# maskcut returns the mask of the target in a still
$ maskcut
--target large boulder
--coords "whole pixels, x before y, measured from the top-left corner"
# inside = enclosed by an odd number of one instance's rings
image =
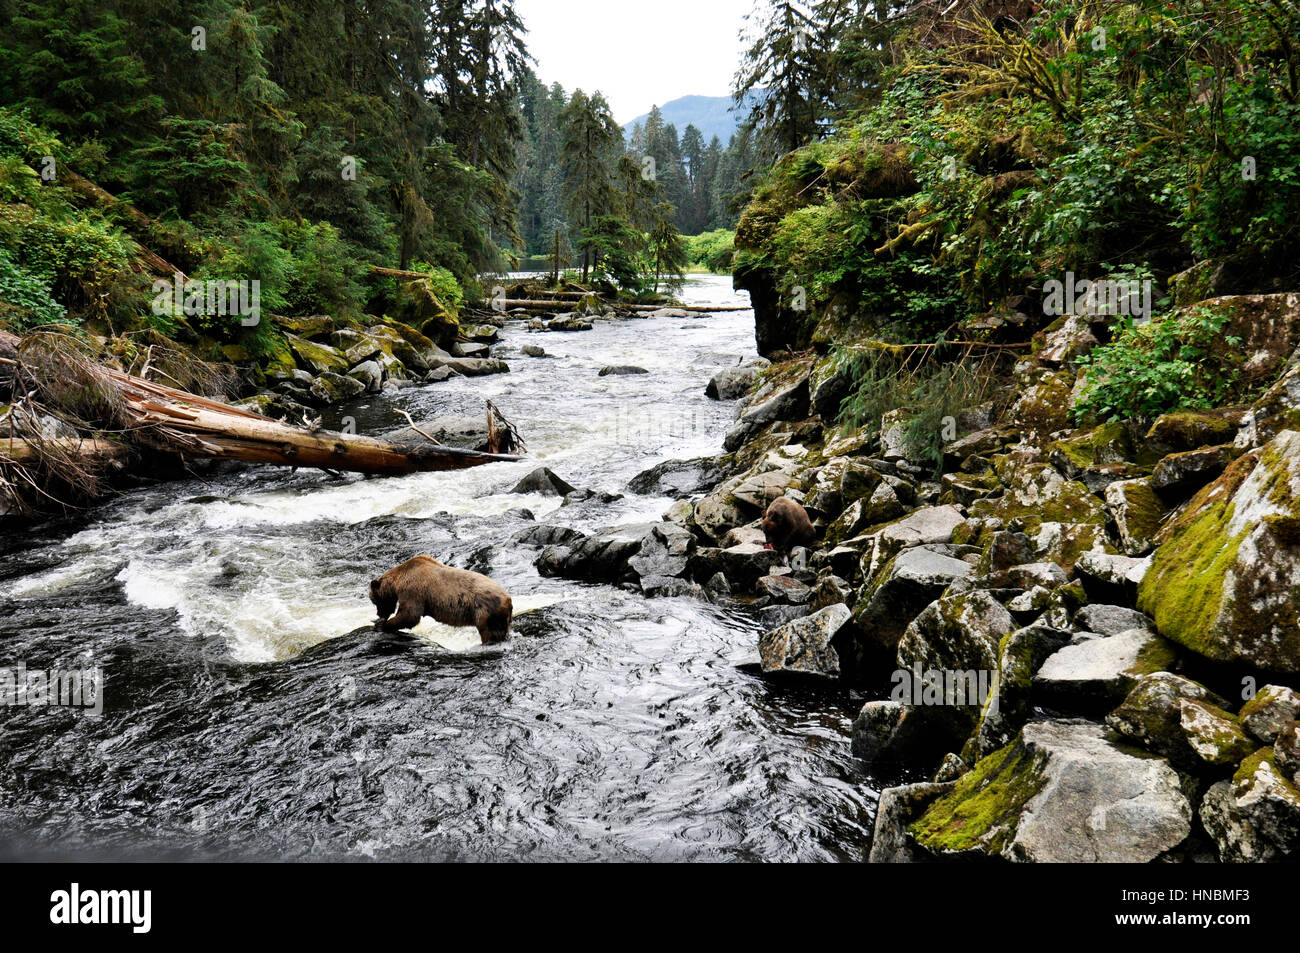
[[[635,582],[637,575],[630,565],[630,560],[640,552],[645,540],[653,531],[653,525],[637,525],[610,529],[563,544],[548,546],[534,562],[541,575],[587,581],[620,582]]]
[[[905,669],[916,667],[923,671],[990,671],[996,670],[1000,641],[1017,628],[1010,612],[986,591],[974,590],[970,592],[945,597],[932,603],[910,623],[899,642],[897,656],[898,667]]]
[[[286,334],[285,337],[300,367],[317,375],[325,373],[346,374],[351,366],[343,353],[336,348],[298,337],[292,334]]]
[[[1111,708],[1128,694],[1141,676],[1172,667],[1175,657],[1173,647],[1153,631],[1141,629],[1133,629],[1111,636],[1080,636],[1047,658],[1033,679],[1034,696],[1043,703],[1061,709],[1080,712],[1098,712]]]
[[[831,643],[837,632],[850,618],[851,614],[847,606],[840,604],[828,607],[812,615],[792,621],[762,636],[759,644],[762,672],[767,673],[793,673],[833,678],[838,678],[840,671],[838,656]]]
[[[690,497],[719,482],[720,474],[712,458],[698,458],[689,460],[668,460],[641,473],[628,482],[628,489],[636,494],[668,496],[678,499]]]
[[[1217,844],[1221,860],[1230,863],[1255,862],[1274,862],[1294,857],[1300,847],[1300,789],[1277,769],[1273,748],[1263,748],[1243,761],[1231,781],[1219,781],[1206,792],[1199,813],[1204,827]]]
[[[809,398],[808,377],[805,373],[792,383],[787,384],[754,405],[746,408],[735,425],[724,440],[724,449],[733,453],[768,425],[778,421],[796,421],[807,417],[809,410]]]
[[[460,327],[456,314],[435,296],[427,280],[416,280],[401,284],[398,290],[395,313],[397,320],[406,325],[413,328],[445,350],[449,350],[460,336]]]
[[[1235,765],[1258,748],[1258,744],[1247,738],[1236,717],[1224,710],[1227,703],[1203,685],[1163,670],[1140,678],[1123,703],[1107,716],[1106,723],[1118,732],[1154,753],[1167,758],[1176,766],[1191,771]]]
[[[366,392],[366,384],[351,377],[327,372],[320,375],[313,381],[308,390],[317,405],[325,406],[342,402],[361,395]]]
[[[716,373],[706,387],[705,395],[714,400],[725,401],[736,400],[747,395],[758,381],[761,371],[771,365],[769,361],[759,358],[736,367],[726,368]]]
[[[1200,654],[1219,661],[1242,662],[1275,671],[1300,673],[1300,433],[1285,430],[1260,450],[1238,459],[1215,481],[1195,496],[1181,515],[1161,532],[1162,542],[1138,589],[1139,607],[1154,617],[1160,633]]]
[[[643,538],[642,544],[636,555],[628,560],[628,567],[636,573],[643,590],[648,592],[665,588],[669,585],[668,580],[682,577],[686,573],[695,545],[694,538],[690,531],[673,523],[661,523],[654,526],[650,533]]]
[[[971,564],[925,545],[904,550],[884,567],[864,594],[855,611],[855,617],[858,627],[869,641],[891,651],[895,649],[906,628],[924,608],[939,597],[955,580],[969,577],[975,569]]]
[[[1127,751],[1109,739],[1101,726],[1085,721],[1062,720],[1027,723],[1016,741],[981,760],[945,794],[932,802],[907,829],[914,843],[939,856],[973,857],[984,856],[1031,862],[1151,862],[1180,846],[1191,832],[1191,809],[1176,771],[1164,760]]]

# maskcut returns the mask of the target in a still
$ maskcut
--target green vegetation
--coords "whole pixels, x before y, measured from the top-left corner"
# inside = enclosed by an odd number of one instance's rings
[[[686,255],[691,265],[700,267],[713,274],[725,274],[730,273],[734,256],[735,231],[726,229],[718,229],[689,237],[686,241]]]
[[[902,440],[914,450],[918,458],[930,461],[940,471],[942,446],[952,435],[945,438],[945,420],[993,399],[989,362],[971,359],[949,361],[933,359],[930,355],[900,348],[876,347],[843,350],[837,353],[840,370],[849,380],[849,393],[840,406],[839,423],[847,429],[874,431],[879,429],[882,416],[892,411],[902,411],[906,417]]]
[[[957,3],[945,17],[922,7],[900,17],[894,5],[875,5],[878,20],[842,12],[852,5],[772,2],[737,93],[765,84],[773,90],[754,115],[775,164],[757,183],[737,228],[735,271],[749,286],[773,290],[790,330],[788,347],[849,347],[868,338],[896,343],[995,339],[1006,318],[1020,312],[1044,328],[1045,282],[1066,278],[1152,281],[1153,321],[1120,323],[1093,359],[1088,392],[1075,415],[1118,419],[1222,402],[1239,383],[1219,338],[1227,319],[1208,310],[1167,313],[1171,280],[1197,268],[1215,274],[1198,297],[1295,287],[1300,274],[1300,52],[1300,7],[1290,3],[1064,0],[1040,6],[1025,20],[986,18],[977,4]],[[825,62],[852,56],[861,77],[852,92],[829,83]],[[854,47],[861,35],[889,41]]]
[[[1224,403],[1231,397],[1238,373],[1236,350],[1240,340],[1222,334],[1232,315],[1202,307],[1161,316],[1146,324],[1139,325],[1121,318],[1113,341],[1078,360],[1089,367],[1089,385],[1071,411],[1078,420],[1095,418],[1112,421],[1134,418],[1149,420],[1174,409],[1208,409]]]

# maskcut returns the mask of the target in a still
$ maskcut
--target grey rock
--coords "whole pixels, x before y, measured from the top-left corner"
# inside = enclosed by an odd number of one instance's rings
[[[1228,863],[1275,862],[1294,857],[1300,844],[1300,789],[1283,776],[1269,756],[1271,749],[1264,749],[1246,760],[1231,781],[1221,781],[1211,786],[1203,799],[1199,814],[1205,828],[1217,845],[1221,861]]]
[[[954,786],[953,782],[941,783],[923,782],[888,788],[882,791],[879,798],[869,857],[869,863],[913,863],[931,859],[927,853],[917,848],[907,831],[908,826],[922,810],[936,799],[950,792]]]
[[[719,554],[722,566],[722,570],[733,585],[744,590],[751,590],[760,578],[769,574],[770,570],[780,561],[780,555],[757,544],[742,544],[724,549]]]
[[[1240,713],[1241,722],[1248,731],[1265,744],[1272,744],[1280,731],[1290,722],[1300,718],[1300,694],[1288,687],[1275,685],[1266,685],[1242,706]]]
[[[647,369],[638,366],[628,365],[608,365],[601,368],[598,376],[623,376],[646,375],[650,373]]]
[[[531,472],[516,484],[510,492],[516,494],[523,494],[534,493],[546,496],[565,496],[575,492],[576,488],[566,482],[547,467],[543,467]]]
[[[348,372],[348,376],[362,384],[368,393],[378,393],[383,383],[383,372],[378,362],[371,360],[360,363]]]
[[[758,359],[733,368],[727,368],[715,374],[706,387],[706,396],[718,401],[731,401],[747,395],[757,382],[761,371],[771,364],[764,359]]]
[[[1080,711],[1104,710],[1121,701],[1133,688],[1140,676],[1169,668],[1173,660],[1173,646],[1148,629],[1132,629],[1112,636],[1098,637],[1075,642],[1062,648],[1045,661],[1033,679],[1034,695],[1045,703]]]
[[[652,577],[681,577],[686,571],[695,546],[694,537],[689,531],[680,526],[670,523],[662,523],[655,526],[644,538],[639,552],[628,561],[629,568],[641,578],[644,590],[646,579]]]
[[[756,406],[746,408],[737,423],[727,435],[724,441],[724,448],[729,452],[735,452],[766,426],[778,421],[792,421],[804,419],[809,413],[809,395],[808,380],[806,376],[795,383],[786,386]]]
[[[1076,628],[1083,631],[1108,635],[1114,635],[1134,629],[1146,629],[1154,631],[1154,625],[1150,618],[1139,611],[1120,606],[1101,604],[1090,604],[1079,609],[1074,618]]]
[[[719,482],[721,475],[712,458],[697,458],[683,461],[675,460],[665,461],[639,474],[628,483],[629,490],[640,495],[661,495],[680,499],[694,495]]]
[[[1192,809],[1184,793],[1179,774],[1162,759],[1134,755],[1109,740],[1102,726],[1082,720],[1033,721],[1022,728],[1017,745],[1008,754],[993,753],[994,764],[977,764],[969,777],[957,782],[949,798],[932,805],[915,821],[923,830],[941,826],[945,808],[963,793],[963,787],[977,771],[989,786],[998,785],[1005,802],[989,814],[990,822],[969,824],[957,838],[946,836],[945,847],[960,849],[962,855],[990,854],[1014,861],[1048,863],[1147,863],[1182,845],[1191,832]],[[923,833],[916,838],[922,848],[934,842]]]
[[[759,579],[756,588],[757,592],[770,598],[775,602],[801,606],[811,601],[813,593],[811,588],[790,575],[767,575]]]
[[[897,647],[905,629],[920,612],[941,595],[954,581],[971,575],[975,569],[969,563],[938,552],[926,545],[904,550],[883,569],[868,591],[866,602],[855,613],[858,624],[867,639],[891,650]]]
[[[850,610],[845,605],[835,605],[811,615],[788,623],[763,635],[759,644],[762,671],[769,674],[780,673],[794,673],[838,679],[840,672],[839,658],[831,643],[835,635],[851,618]]]

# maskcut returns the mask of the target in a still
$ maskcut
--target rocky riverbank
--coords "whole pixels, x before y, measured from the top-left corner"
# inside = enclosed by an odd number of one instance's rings
[[[651,595],[680,594],[756,608],[767,628],[757,648],[767,675],[860,686],[871,695],[854,724],[853,751],[871,764],[932,775],[931,781],[887,789],[881,797],[871,856],[878,861],[985,857],[1027,861],[1282,860],[1300,850],[1300,535],[1300,415],[1300,367],[1282,342],[1300,325],[1300,301],[1291,294],[1214,300],[1242,316],[1268,314],[1273,329],[1248,356],[1255,372],[1279,378],[1263,397],[1249,405],[1163,415],[1148,426],[1117,422],[1074,431],[1066,420],[1083,358],[1104,329],[1066,318],[1034,336],[998,400],[956,418],[938,473],[889,414],[877,430],[841,433],[829,419],[844,393],[841,365],[817,351],[724,372],[708,384],[710,397],[740,400],[723,457],[660,465],[634,480],[632,490],[679,497],[662,522],[586,534],[553,525],[526,533],[543,574],[622,583]],[[802,501],[822,531],[816,550],[795,552],[789,567],[761,544],[760,513],[779,494]]]

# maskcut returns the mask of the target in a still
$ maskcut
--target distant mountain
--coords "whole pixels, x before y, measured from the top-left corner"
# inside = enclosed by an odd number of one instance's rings
[[[700,130],[707,144],[715,134],[725,147],[747,112],[747,108],[735,110],[731,96],[711,96],[688,95],[664,104],[660,108],[666,122],[675,126],[680,137],[687,125],[693,124]],[[629,138],[636,123],[644,124],[649,116],[648,112],[624,125],[624,132]]]

